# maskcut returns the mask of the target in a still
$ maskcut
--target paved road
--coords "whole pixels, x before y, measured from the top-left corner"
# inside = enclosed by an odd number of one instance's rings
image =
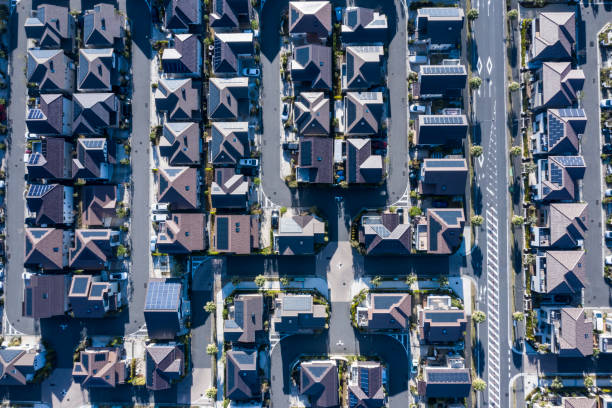
[[[482,406],[501,407],[509,406],[509,384],[511,365],[509,325],[509,296],[511,292],[509,281],[512,270],[508,262],[509,256],[508,225],[509,216],[508,201],[501,197],[507,196],[508,180],[508,165],[506,119],[506,92],[504,26],[505,22],[503,2],[492,2],[477,0],[472,2],[472,7],[478,8],[480,17],[473,23],[472,73],[483,78],[482,86],[473,99],[474,117],[472,123],[476,137],[475,143],[482,145],[484,152],[482,158],[475,166],[476,182],[481,192],[482,201],[474,204],[476,208],[480,207],[485,220],[484,229],[478,236],[478,245],[483,254],[482,271],[476,274],[478,285],[478,300],[477,308],[486,312],[488,320],[479,327],[477,348],[474,352],[477,362],[476,373],[488,383],[486,392],[482,393]]]

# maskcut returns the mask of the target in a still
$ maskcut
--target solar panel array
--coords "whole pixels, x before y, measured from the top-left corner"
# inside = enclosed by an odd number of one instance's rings
[[[360,368],[360,387],[368,396],[369,388],[369,370],[366,368]]]
[[[41,157],[41,154],[39,153],[33,153],[29,155],[28,165],[37,165]]]
[[[98,149],[103,148],[106,142],[106,140],[102,139],[80,139],[80,142],[85,148],[90,149]]]
[[[464,117],[461,115],[427,115],[421,117],[422,123],[428,125],[459,125],[464,124]]]
[[[425,318],[433,322],[440,323],[446,323],[455,322],[460,319],[464,318],[464,311],[425,311]]]
[[[585,165],[584,158],[581,156],[555,156],[554,159],[557,162],[566,167],[584,167]]]
[[[565,133],[565,127],[564,123],[559,120],[551,113],[549,113],[548,118],[548,147],[555,146],[564,135]]]
[[[449,7],[437,7],[435,8],[428,8],[420,9],[421,12],[432,17],[459,17],[459,8]]]
[[[30,197],[40,197],[44,196],[47,192],[53,189],[54,185],[48,185],[50,184],[43,185],[37,184],[34,184],[30,185],[29,190],[27,194]]]
[[[421,73],[428,75],[457,75],[466,74],[465,67],[462,65],[441,65],[437,66],[421,66]]]
[[[444,369],[446,370],[434,371],[427,370],[427,382],[432,383],[469,383],[469,375],[467,371],[460,371],[448,370]]]
[[[555,184],[560,185],[564,184],[563,183],[563,171],[561,167],[552,162],[549,162],[550,166],[550,181]]]
[[[107,283],[99,283],[92,285],[92,287],[90,293],[90,297],[97,297],[101,296],[104,290],[108,285]]]
[[[107,237],[110,233],[106,230],[97,231],[95,230],[83,230],[85,231],[81,231],[80,235],[85,238],[96,238],[94,237],[102,238]]]
[[[567,109],[559,109],[558,112],[560,117],[569,117],[567,118],[574,117],[584,117],[585,113],[583,109],[565,108]]]
[[[283,299],[283,303],[282,307],[283,311],[310,311],[312,304],[312,297],[309,295],[297,295],[293,296],[285,296]]]
[[[160,281],[149,282],[145,304],[145,310],[177,310],[179,305],[180,293],[181,286],[179,283]]]
[[[465,159],[425,159],[424,164],[426,169],[427,168],[466,168],[467,166]]]
[[[44,114],[43,114],[42,110],[38,109],[30,109],[28,112],[27,120],[36,120],[44,118]]]
[[[400,294],[396,295],[374,295],[373,293],[372,297],[374,309],[382,310],[386,310],[397,303],[402,299],[403,295]]]
[[[89,279],[90,278],[81,276],[82,277],[74,277],[73,280],[72,290],[72,294],[85,294],[87,290],[89,281]]]

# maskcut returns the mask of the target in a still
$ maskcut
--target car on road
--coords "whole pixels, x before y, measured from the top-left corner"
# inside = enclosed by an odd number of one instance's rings
[[[127,280],[128,276],[126,272],[114,272],[116,273],[111,273],[109,279],[112,280]]]
[[[260,75],[260,70],[257,68],[245,68],[241,71],[244,76],[255,77],[259,77]]]
[[[608,197],[612,197],[612,189],[606,189],[605,192],[605,196]]]
[[[273,229],[277,229],[279,224],[279,211],[277,210],[273,210],[271,214],[271,225]]]
[[[600,107],[604,109],[612,109],[612,99],[602,99],[600,103]]]
[[[157,237],[156,236],[152,236],[150,239],[150,250],[151,252],[155,252],[156,248]]]
[[[415,113],[419,113],[419,114],[427,112],[426,111],[426,106],[422,105],[415,104],[411,105],[410,106],[410,112]]]
[[[281,119],[283,122],[287,121],[287,120],[289,116],[289,104],[287,103],[283,103],[282,111],[281,115]]]
[[[246,167],[258,167],[259,163],[258,159],[240,159],[239,162],[239,166]]]

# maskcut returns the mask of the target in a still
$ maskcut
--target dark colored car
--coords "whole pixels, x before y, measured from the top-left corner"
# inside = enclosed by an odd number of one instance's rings
[[[372,143],[372,147],[375,149],[383,149],[387,147],[387,143],[385,141],[379,140],[373,140]]]
[[[271,224],[273,229],[277,229],[279,224],[279,211],[277,210],[273,210],[271,216]]]

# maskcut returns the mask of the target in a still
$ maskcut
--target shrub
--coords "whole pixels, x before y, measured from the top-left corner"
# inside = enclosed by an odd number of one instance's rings
[[[207,398],[215,400],[216,399],[217,391],[216,387],[211,387],[206,390],[205,395]]]
[[[470,147],[470,155],[474,157],[478,157],[482,155],[483,151],[483,150],[482,146],[476,145],[474,145]]]
[[[412,217],[415,217],[422,214],[422,210],[418,207],[414,206],[412,207],[411,207],[409,211],[409,215]]]
[[[584,384],[585,388],[591,388],[594,386],[594,382],[593,377],[589,376],[585,376],[584,379]]]
[[[474,76],[472,77],[471,77],[469,81],[469,85],[471,89],[477,89],[481,86],[482,82],[482,80],[480,77]]]
[[[481,392],[485,390],[487,385],[485,381],[479,378],[475,378],[473,381],[472,386],[473,384],[473,389],[478,392]]]
[[[290,279],[288,277],[284,276],[279,279],[282,286],[288,286],[290,282]]]
[[[520,312],[514,312],[513,315],[513,320],[518,321],[524,321],[525,318],[524,313]]]
[[[518,18],[518,11],[516,9],[512,9],[507,13],[507,17],[512,20],[514,20]]]
[[[473,312],[472,317],[472,318],[475,323],[479,324],[485,321],[486,320],[486,316],[484,312],[477,310]]]
[[[382,278],[379,276],[375,276],[371,281],[372,286],[377,287],[379,287],[382,281]]]
[[[467,12],[467,16],[469,20],[473,20],[477,19],[479,15],[479,11],[476,9],[471,9]]]
[[[480,215],[475,215],[471,217],[471,224],[477,226],[479,226],[483,224],[484,218]]]
[[[412,273],[413,274],[408,275],[405,281],[405,282],[407,285],[411,285],[417,282],[418,278],[416,274]]]
[[[263,287],[266,282],[266,277],[263,275],[257,275],[254,280],[255,284],[259,287]]]
[[[216,311],[216,303],[212,301],[209,301],[205,304],[204,309],[205,311],[209,313],[215,313]]]
[[[521,155],[522,152],[522,148],[519,146],[512,146],[514,147],[510,148],[510,154],[513,156],[517,156]]]
[[[513,215],[512,219],[511,221],[514,226],[519,226],[523,224],[524,222],[524,217],[517,215]]]
[[[555,377],[551,383],[550,387],[554,390],[558,390],[562,388],[563,388],[563,384],[560,378],[559,377]]]
[[[283,206],[279,209],[281,210],[279,211],[281,216],[285,214],[287,211],[287,207]]]
[[[508,87],[509,91],[514,92],[519,90],[520,88],[520,84],[514,81],[510,83]]]
[[[212,343],[207,345],[206,352],[209,355],[214,355],[218,353],[218,348],[216,344]]]

